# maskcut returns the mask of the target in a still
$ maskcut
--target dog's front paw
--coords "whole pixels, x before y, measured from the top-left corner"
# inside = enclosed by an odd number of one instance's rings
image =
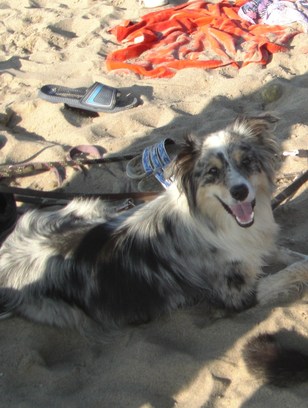
[[[300,297],[302,293],[308,290],[308,260],[302,260],[304,261],[297,262],[277,273],[264,278],[259,281],[257,289],[257,301],[261,304],[266,304],[276,302],[277,300],[282,301],[290,301]]]
[[[280,299],[288,296],[288,291],[286,287],[285,288],[285,283],[281,280],[277,279],[277,274],[271,275],[264,278],[259,281],[257,289],[257,302],[262,305],[273,303]]]

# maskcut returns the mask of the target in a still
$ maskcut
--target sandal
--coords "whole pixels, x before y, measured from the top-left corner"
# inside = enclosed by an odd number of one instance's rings
[[[147,147],[143,150],[142,154],[135,157],[128,162],[126,168],[126,172],[129,177],[133,179],[140,180],[138,184],[138,190],[142,192],[157,191],[161,191],[162,187],[166,190],[173,182],[172,176],[167,177],[164,170],[172,161],[175,157],[177,152],[177,147],[175,143],[172,139],[167,138],[151,146]]]
[[[108,86],[98,82],[95,82],[90,88],[71,88],[55,85],[46,85],[41,88],[38,94],[39,97],[51,103],[63,103],[69,107],[95,112],[117,112],[135,107],[138,103],[137,98],[129,94],[127,95],[122,95],[120,91],[115,88]]]
[[[127,163],[126,169],[126,173],[130,178],[138,180],[150,175],[155,174],[161,173],[164,168],[169,165],[176,155],[177,151],[177,147],[175,143],[172,139],[167,138],[151,146],[146,147],[141,154],[136,156]]]
[[[155,175],[150,175],[145,177],[139,181],[138,186],[138,190],[145,193],[148,192],[156,192],[158,193],[164,191],[164,189],[168,189],[172,184],[174,182],[174,178],[172,176],[168,177],[166,177],[165,173],[162,171],[158,172],[156,172]]]

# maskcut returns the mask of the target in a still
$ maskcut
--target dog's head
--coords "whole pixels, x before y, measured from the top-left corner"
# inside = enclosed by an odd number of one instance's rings
[[[256,117],[238,117],[233,124],[222,130],[200,139],[193,137],[188,137],[175,163],[175,174],[180,189],[186,195],[191,211],[207,214],[214,213],[216,217],[220,217],[223,211],[232,215],[240,227],[250,227],[254,221],[254,208],[258,199],[258,194],[270,198],[274,173],[277,166],[279,149],[278,144],[270,131],[270,124],[276,122],[277,118],[271,115],[264,115]]]

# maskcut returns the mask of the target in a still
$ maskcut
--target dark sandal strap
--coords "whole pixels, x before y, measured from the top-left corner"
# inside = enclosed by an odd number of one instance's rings
[[[80,100],[80,104],[85,106],[86,110],[89,106],[96,109],[101,108],[111,110],[113,110],[116,104],[117,97],[118,91],[114,88],[103,84],[96,81],[87,91],[85,95]]]

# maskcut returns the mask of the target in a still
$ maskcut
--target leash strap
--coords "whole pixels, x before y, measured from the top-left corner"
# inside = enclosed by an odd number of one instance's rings
[[[160,193],[156,192],[141,192],[119,193],[93,193],[89,194],[85,193],[69,193],[38,191],[27,188],[22,188],[7,186],[0,183],[0,193],[10,193],[15,195],[16,201],[35,203],[40,202],[41,205],[50,205],[50,203],[64,205],[74,198],[80,197],[85,198],[98,198],[109,201],[116,200],[127,200],[123,209],[127,209],[134,205],[132,200],[150,201],[157,197]],[[274,210],[284,201],[295,193],[304,183],[308,181],[308,170],[307,170],[297,178],[287,187],[272,200],[272,209]]]
[[[134,204],[134,200],[147,201],[152,200],[160,194],[156,192],[101,193],[75,193],[52,191],[39,191],[27,188],[21,188],[8,186],[0,183],[0,193],[7,193],[14,194],[16,201],[28,203],[39,204],[43,206],[54,205],[65,205],[73,199],[78,197],[85,198],[98,198],[108,201],[127,200],[119,207],[119,211],[131,208]],[[90,164],[101,164],[129,160],[135,157],[135,154],[131,155],[125,155],[120,157],[114,156],[95,159],[91,159],[79,158],[71,160],[55,162],[48,162],[26,163],[21,164],[0,166],[0,179],[20,177],[24,177],[46,171],[61,166],[72,166]],[[308,179],[308,169],[296,179],[286,188],[272,200],[272,209],[274,210],[284,201],[295,193]],[[307,157],[307,150],[294,151],[292,155],[296,155],[300,157]],[[286,152],[288,156],[291,152]]]
[[[275,197],[273,198],[272,203],[272,209],[274,210],[284,201],[288,198],[292,196],[304,183],[308,181],[308,170],[307,170],[298,177],[287,187],[280,193]]]
[[[118,211],[128,209],[134,206],[134,201],[149,201],[154,199],[160,193],[154,192],[140,192],[118,193],[75,193],[51,191],[39,191],[27,188],[12,187],[6,185],[0,184],[0,193],[7,193],[14,194],[16,201],[26,203],[39,204],[43,206],[54,205],[65,205],[74,198],[99,198],[108,201],[116,201],[125,200],[123,204],[118,207]]]
[[[135,157],[135,155],[124,155],[120,157],[106,157],[94,159],[87,159],[77,158],[73,160],[69,160],[50,162],[35,162],[18,164],[6,165],[0,165],[0,179],[10,178],[25,177],[38,174],[42,172],[48,171],[54,168],[64,168],[67,166],[72,166],[72,167],[84,165],[88,165],[103,164],[122,161],[129,160]]]

